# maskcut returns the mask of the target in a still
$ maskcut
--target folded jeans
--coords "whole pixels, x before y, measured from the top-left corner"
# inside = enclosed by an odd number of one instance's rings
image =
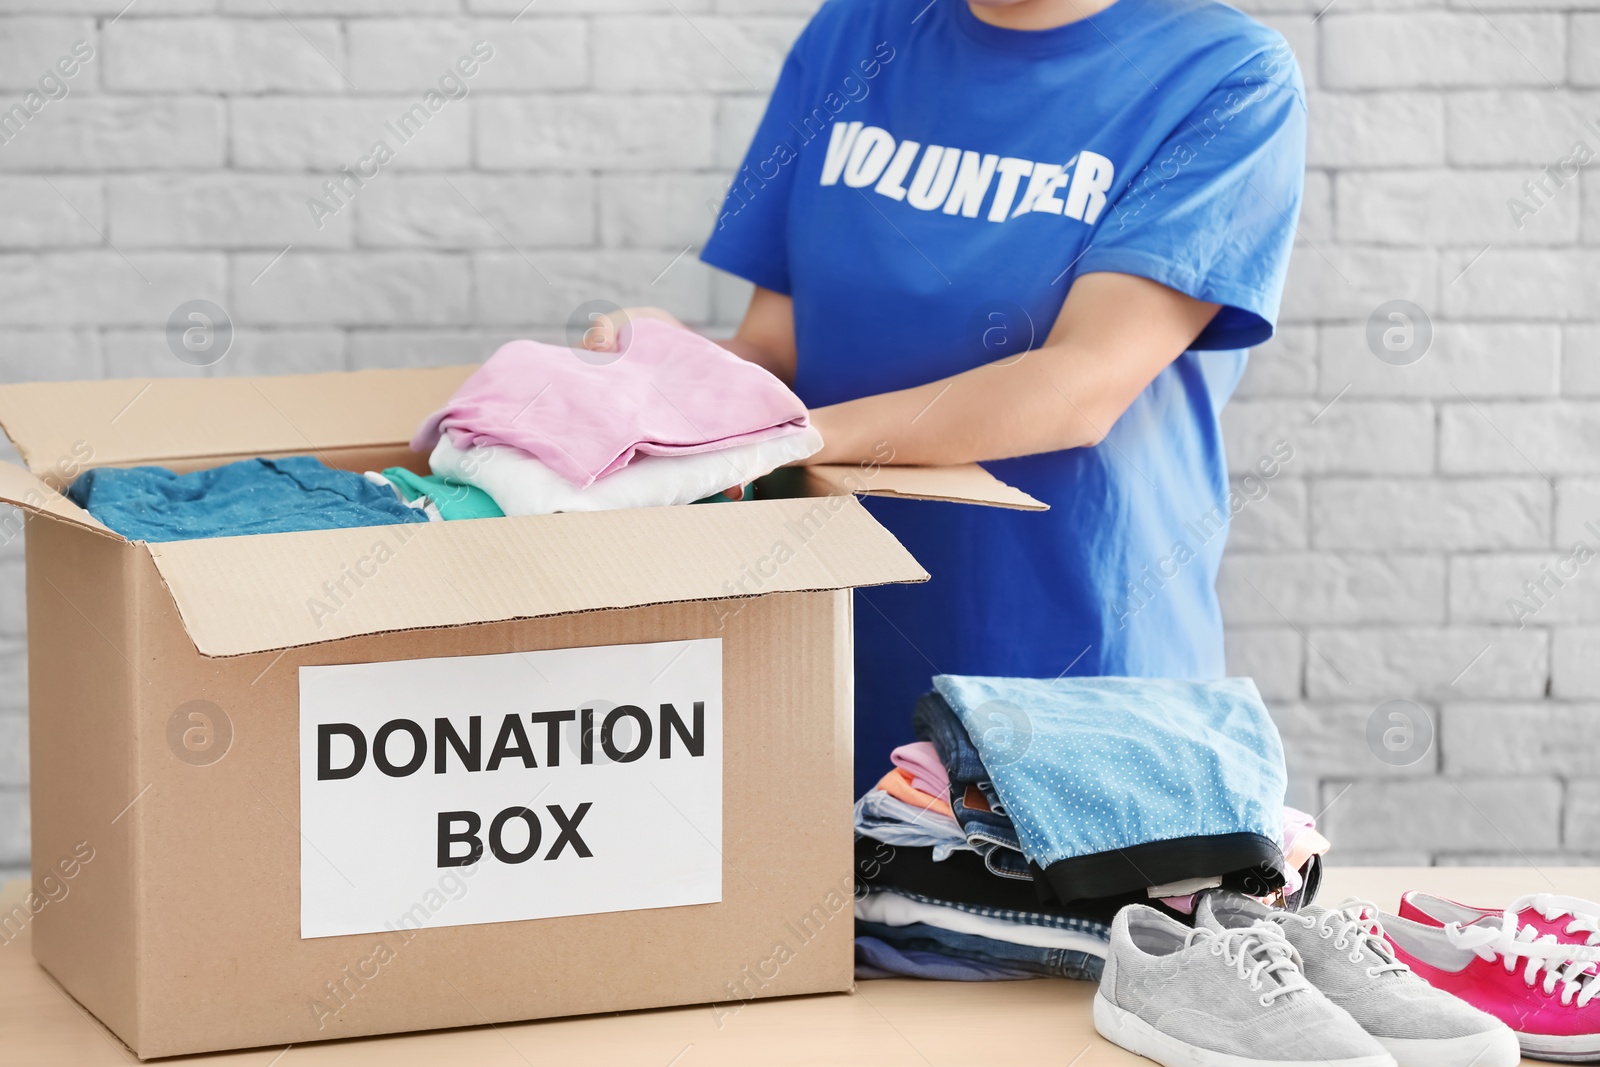
[[[857,937],[872,937],[905,951],[920,951],[1014,968],[1043,976],[1098,981],[1104,966],[1103,956],[1077,950],[1029,946],[952,931],[922,923],[898,926],[856,919]]]
[[[1030,979],[1036,977],[1034,973],[1012,966],[909,948],[903,949],[877,938],[868,936],[855,938],[855,977],[861,979],[898,976],[950,981],[996,981]]]
[[[1018,853],[1015,857],[998,857],[990,867],[999,875],[1016,878],[1031,877],[1013,823],[1000,804],[975,746],[960,719],[938,693],[930,692],[918,699],[913,714],[913,729],[918,739],[931,743],[944,763],[950,780],[950,802],[954,816],[970,840],[988,842]]]

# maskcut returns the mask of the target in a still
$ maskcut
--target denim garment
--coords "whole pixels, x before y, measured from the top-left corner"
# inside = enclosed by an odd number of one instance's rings
[[[985,779],[989,776],[965,727],[937,692],[929,692],[920,697],[915,704],[913,715],[913,731],[916,737],[933,745],[949,774],[953,791],[962,785]]]
[[[902,949],[874,937],[856,937],[855,942],[855,978],[860,979],[891,977],[907,977],[951,981],[994,981],[1032,979],[1036,974],[1013,967],[914,949]]]
[[[1031,866],[1022,852],[1015,848],[989,842],[988,847],[982,849],[986,865],[990,872],[1000,877],[1018,881],[1033,881],[1034,877]],[[972,835],[982,842],[981,835]]]
[[[854,809],[854,827],[857,834],[891,845],[933,847],[935,859],[943,860],[956,850],[976,851],[963,835],[954,820],[940,813],[918,808],[878,789],[871,789],[858,800]]]
[[[945,765],[951,781],[951,807],[956,819],[972,843],[983,842],[1011,851],[1015,856],[1000,856],[990,863],[991,871],[1006,877],[1031,878],[1016,832],[964,725],[938,693],[926,693],[917,701],[913,715],[913,730],[916,737],[933,745]],[[965,795],[968,786],[976,787],[985,797],[991,810],[987,811],[966,806]]]
[[[885,889],[856,896],[855,911],[858,918],[898,925],[922,923],[974,935],[1035,945],[1099,951],[1110,941],[1109,924],[1080,916],[1029,909],[1017,909],[960,903],[901,890]]]
[[[329,468],[310,456],[298,456],[272,460],[256,458],[180,475],[162,467],[98,468],[83,472],[66,491],[66,497],[130,541],[160,542],[213,537],[429,522],[427,514],[404,504],[391,489],[372,484],[361,474]]]
[[[1010,679],[941,675],[933,682],[960,720],[1003,800],[1025,855],[1043,871],[1062,899],[1113,894],[1131,888],[1258,866],[1282,868],[1279,846],[1286,777],[1281,741],[1252,681],[1240,678],[1203,681],[1127,678]]]
[[[1098,981],[1104,966],[1104,957],[1080,951],[1035,947],[950,931],[922,923],[896,926],[856,919],[857,938],[868,937],[875,938],[903,951],[925,952],[1022,970],[1042,976]]]

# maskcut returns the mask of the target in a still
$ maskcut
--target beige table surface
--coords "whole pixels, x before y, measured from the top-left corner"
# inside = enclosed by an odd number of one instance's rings
[[[952,983],[890,979],[859,982],[855,992],[749,1002],[729,1016],[701,1006],[268,1048],[157,1061],[178,1064],[228,1064],[232,1067],[412,1067],[459,1064],[474,1067],[571,1067],[622,1064],[644,1067],[704,1067],[708,1065],[866,1065],[873,1067],[1095,1067],[1150,1063],[1116,1048],[1095,1035],[1089,1013],[1092,984],[1054,980],[993,983]],[[36,967],[26,934],[0,948],[0,1064],[30,1067],[94,1067],[138,1062],[134,1056]],[[1320,900],[1327,904],[1355,894],[1392,910],[1404,889],[1422,889],[1489,906],[1502,906],[1518,895],[1542,890],[1600,899],[1600,868],[1348,868],[1329,871]],[[0,901],[19,900],[26,887],[20,882],[6,886]]]

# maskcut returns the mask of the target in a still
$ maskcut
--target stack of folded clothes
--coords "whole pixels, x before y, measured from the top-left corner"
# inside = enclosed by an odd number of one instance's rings
[[[857,802],[857,961],[861,977],[891,974],[982,980],[1042,974],[1094,978],[1100,971],[1111,918],[1125,904],[1146,901],[1178,917],[1192,913],[1196,893],[1221,885],[1295,908],[1314,897],[1327,844],[1308,815],[1283,806],[1285,774],[1278,735],[1252,683],[1243,678],[1203,682],[1113,678],[1037,680],[938,676],[913,713],[916,742],[894,750],[894,770]]]
[[[991,841],[968,836],[952,813],[950,772],[934,745],[922,742],[902,746],[893,752],[894,768],[857,803],[855,812],[858,894],[856,905],[858,978],[894,974],[957,980],[1003,980],[1045,975],[1088,979],[1099,975],[1109,931],[1109,914],[1093,908],[1075,909],[1037,900],[1028,875],[997,876],[984,863],[996,847]]]
[[[800,400],[773,375],[695,333],[655,320],[641,320],[626,327],[618,354],[596,354],[525,340],[508,342],[466,380],[449,402],[426,419],[413,438],[412,449],[427,454],[433,475],[447,483],[480,488],[506,516],[687,504],[704,500],[817,452],[822,443]]]

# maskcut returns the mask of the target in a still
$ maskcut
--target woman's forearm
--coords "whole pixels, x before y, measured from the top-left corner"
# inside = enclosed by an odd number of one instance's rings
[[[882,457],[885,442],[893,451],[893,463],[939,465],[998,459],[1096,444],[1140,390],[1118,382],[1117,376],[1096,370],[1105,364],[1061,345],[1045,347],[917,387],[862,398],[813,410],[812,417],[824,437],[824,448],[810,463],[851,463]]]
[[[1218,310],[1217,304],[1200,301],[1142,277],[1095,271],[1075,281],[1044,344],[1039,348],[924,385],[816,409],[811,414],[826,443],[811,463],[883,461],[884,445],[893,450],[893,463],[936,465],[992,460],[1097,444],[1149,383],[1190,346]]]
[[[760,366],[792,387],[793,369],[793,361],[761,344],[748,339],[736,336],[722,339],[714,339],[717,344],[745,360]]]
[[[744,317],[734,337],[717,342],[733,353],[762,367],[788,385],[793,386],[796,372],[796,352],[792,300],[789,296],[758,287],[754,290]]]

